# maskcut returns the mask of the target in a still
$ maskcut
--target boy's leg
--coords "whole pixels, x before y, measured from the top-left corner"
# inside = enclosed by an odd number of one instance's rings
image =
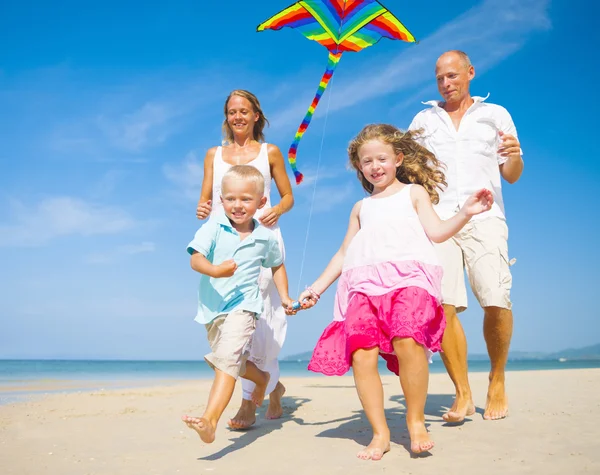
[[[411,338],[394,338],[392,342],[399,364],[399,371],[400,381],[406,401],[406,419],[411,441],[411,452],[418,453],[429,451],[434,445],[430,439],[425,424],[424,412],[427,395],[429,375],[428,361],[425,349]]]
[[[215,438],[215,433],[218,422],[229,402],[234,391],[236,379],[230,375],[216,368],[215,369],[215,375],[209,396],[208,402],[205,410],[203,416],[198,418],[185,415],[182,419],[187,425],[198,433],[203,442],[208,443],[212,443]]]
[[[368,350],[360,349],[355,351],[352,356],[352,365],[355,383],[358,395],[368,420],[372,427],[373,437],[371,443],[357,454],[358,458],[365,459],[379,460],[390,448],[390,432],[385,417],[383,388],[377,366],[379,354],[379,349],[376,347]]]

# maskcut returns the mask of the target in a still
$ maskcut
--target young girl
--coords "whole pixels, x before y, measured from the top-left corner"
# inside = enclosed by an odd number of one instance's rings
[[[425,426],[424,410],[428,386],[428,352],[439,351],[445,326],[445,319],[441,302],[442,269],[438,263],[432,242],[443,242],[459,231],[473,215],[489,210],[493,201],[491,192],[484,189],[472,195],[458,213],[450,219],[441,221],[431,205],[439,200],[437,188],[445,184],[445,178],[434,155],[416,143],[411,132],[404,133],[390,125],[369,125],[351,142],[348,151],[351,164],[364,188],[370,196],[356,203],[351,213],[347,234],[340,248],[321,275],[299,298],[305,309],[315,305],[324,291],[340,276],[335,299],[334,320],[324,331],[316,346],[308,369],[328,375],[343,375],[352,366],[358,396],[373,430],[373,439],[369,445],[358,453],[358,458],[378,460],[390,449],[390,434],[384,411],[383,390],[377,367],[378,354],[386,360],[388,369],[400,376],[400,382],[406,401],[406,419],[413,453],[429,451],[433,446]]]

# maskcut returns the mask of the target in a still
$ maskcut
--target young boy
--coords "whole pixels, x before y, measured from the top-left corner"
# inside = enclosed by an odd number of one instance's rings
[[[238,165],[230,168],[223,177],[221,198],[225,212],[211,219],[198,230],[193,240],[188,246],[188,251],[191,255],[191,267],[201,274],[198,311],[196,321],[205,324],[211,351],[204,359],[216,372],[206,408],[202,417],[183,416],[183,421],[198,433],[205,443],[213,443],[218,421],[230,401],[238,376],[253,381],[256,385],[251,399],[258,407],[262,404],[270,376],[247,359],[256,322],[262,311],[263,302],[259,290],[258,279],[261,266],[272,268],[273,279],[285,309],[291,309],[292,302],[288,293],[288,282],[281,252],[274,233],[253,219],[255,212],[266,204],[263,175],[254,167],[247,165]]]

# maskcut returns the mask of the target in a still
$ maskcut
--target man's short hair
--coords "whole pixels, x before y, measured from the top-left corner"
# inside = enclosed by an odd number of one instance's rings
[[[227,179],[232,178],[243,180],[243,181],[256,184],[256,192],[262,196],[264,194],[265,182],[264,177],[260,171],[256,167],[249,165],[234,165],[225,173],[222,179],[222,186]]]
[[[454,53],[458,55],[463,62],[467,68],[471,67],[472,65],[471,61],[468,55],[464,52],[460,50],[451,50],[446,53]]]

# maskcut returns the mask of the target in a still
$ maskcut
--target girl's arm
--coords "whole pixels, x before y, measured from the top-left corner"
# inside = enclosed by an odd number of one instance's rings
[[[354,206],[351,213],[347,232],[342,244],[321,275],[310,287],[313,292],[306,290],[300,295],[299,300],[303,305],[303,308],[309,308],[316,304],[315,292],[319,296],[329,288],[341,274],[343,263],[349,244],[360,229],[360,224],[359,215],[362,202],[358,202]]]
[[[204,161],[204,172],[201,192],[197,207],[197,219],[206,219],[210,213],[212,209],[213,178],[213,170],[214,158],[217,148],[216,146],[207,151]]]
[[[267,210],[265,210],[260,220],[263,225],[268,226],[272,226],[276,224],[281,215],[291,210],[294,204],[294,201],[291,184],[287,173],[284,158],[279,148],[272,144],[268,144],[268,152],[271,175],[274,180],[281,198],[279,203],[275,206]]]
[[[462,229],[472,216],[490,210],[493,203],[493,195],[489,190],[481,189],[470,196],[457,214],[448,220],[442,221],[433,208],[430,197],[426,190],[421,185],[413,185],[411,189],[411,198],[420,221],[427,235],[432,242],[439,243],[444,242],[453,236]]]

